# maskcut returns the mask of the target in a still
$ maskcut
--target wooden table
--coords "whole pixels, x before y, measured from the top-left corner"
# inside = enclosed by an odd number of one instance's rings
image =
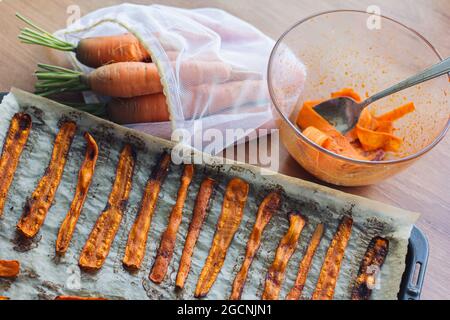
[[[341,188],[345,191],[422,213],[418,226],[425,232],[429,239],[431,251],[422,299],[450,299],[450,270],[448,266],[450,259],[450,141],[447,137],[443,142],[410,169],[387,181],[376,186],[355,188]],[[33,46],[20,45],[17,36],[20,24],[13,14],[17,11],[31,18],[39,25],[51,31],[64,27],[69,15],[67,11],[69,5],[79,5],[82,15],[98,8],[123,2],[116,0],[0,0],[0,40],[0,91],[8,91],[12,85],[32,92],[34,80],[32,74],[37,62],[54,62],[59,57],[49,50]],[[356,0],[337,3],[339,1],[293,0],[274,1],[266,0],[212,1],[200,0],[195,1],[181,0],[161,1],[165,4],[189,8],[196,7],[219,7],[251,23],[271,37],[276,38],[289,26],[298,20],[316,12],[340,8],[353,8],[363,10],[375,2],[369,0]],[[444,56],[450,56],[450,2],[446,0],[415,0],[399,1],[380,0],[375,1],[381,8],[383,14],[391,16],[415,28],[431,41]],[[307,173],[281,147],[280,162],[280,171],[286,174],[318,182]],[[156,1],[135,1],[133,2],[150,4]]]

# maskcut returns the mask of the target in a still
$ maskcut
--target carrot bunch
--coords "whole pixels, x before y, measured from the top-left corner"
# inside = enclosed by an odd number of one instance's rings
[[[59,39],[50,33],[37,26],[33,22],[17,13],[17,17],[29,26],[22,29],[19,38],[23,43],[39,45],[62,51],[74,52],[78,62],[95,69],[87,74],[61,67],[44,64],[38,64],[38,69],[35,73],[37,80],[35,87],[35,93],[42,96],[49,96],[66,92],[91,90],[101,95],[113,97],[109,105],[99,104],[72,104],[72,106],[98,116],[109,116],[118,123],[169,121],[169,113],[158,70],[155,64],[151,62],[151,57],[149,52],[137,37],[129,33],[117,35],[81,39],[77,45]]]
[[[170,115],[158,68],[151,60],[150,53],[135,36],[129,33],[119,35],[81,39],[77,45],[59,39],[17,13],[18,18],[29,26],[22,29],[19,38],[23,43],[39,45],[63,51],[75,53],[78,62],[95,69],[91,72],[87,73],[47,64],[38,64],[38,69],[35,73],[37,80],[35,87],[36,94],[43,96],[50,96],[67,92],[90,90],[100,95],[113,97],[108,104],[71,105],[98,116],[106,116],[119,124],[145,122],[156,122],[169,121]],[[238,100],[244,104],[259,101],[262,84],[262,79],[259,74],[241,70],[235,70],[228,64],[218,59],[186,60],[179,62],[171,61],[173,67],[177,72],[180,83],[189,88],[184,95],[183,105],[185,118],[191,118],[198,114],[207,115],[216,113],[231,106]],[[168,51],[169,56],[179,56],[177,52]]]
[[[394,122],[409,113],[415,110],[414,104],[411,102],[396,108],[384,114],[377,116],[370,110],[366,108],[361,114],[356,127],[345,135],[341,134],[338,130],[323,118],[314,110],[314,106],[322,101],[305,101],[303,106],[297,117],[297,125],[303,130],[303,134],[309,139],[315,143],[333,152],[350,158],[362,160],[381,160],[384,156],[385,152],[397,152],[401,146],[403,139],[393,134],[395,130]],[[331,94],[332,98],[345,96],[360,102],[361,98],[355,91],[349,88],[346,88],[342,90]]]

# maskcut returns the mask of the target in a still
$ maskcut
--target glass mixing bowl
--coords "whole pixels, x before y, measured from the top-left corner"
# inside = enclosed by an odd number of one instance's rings
[[[367,161],[351,159],[334,153],[308,140],[296,125],[295,120],[304,101],[330,98],[331,93],[349,86],[366,97],[384,89],[442,60],[438,52],[425,38],[415,31],[392,19],[383,16],[379,17],[379,28],[373,28],[377,22],[372,15],[362,11],[348,10],[337,10],[318,14],[307,18],[299,22],[286,31],[277,42],[271,55],[268,70],[268,81],[269,91],[275,107],[281,116],[279,120],[280,137],[291,156],[308,171],[319,179],[336,185],[355,186],[374,184],[394,175],[412,164],[441,141],[449,128],[450,106],[448,102],[449,77],[446,75],[408,89],[379,101],[369,107],[379,114],[410,101],[415,103],[416,111],[395,122],[396,134],[404,139],[401,149],[396,153],[388,153],[382,161]],[[293,56],[302,61],[306,68],[306,80],[300,75],[296,75],[300,70],[292,60]],[[295,96],[295,100],[285,98]]]

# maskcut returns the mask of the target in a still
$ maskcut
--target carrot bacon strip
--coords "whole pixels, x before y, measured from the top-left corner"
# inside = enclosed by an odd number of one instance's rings
[[[334,297],[334,292],[341,265],[344,255],[352,230],[353,219],[346,216],[342,220],[334,237],[327,251],[324,263],[323,264],[315,290],[312,297],[313,300],[330,300]]]
[[[193,177],[194,171],[194,166],[190,164],[185,165],[183,174],[181,178],[181,184],[179,188],[176,202],[171,212],[167,228],[163,234],[156,258],[149,277],[154,283],[161,283],[166,275],[168,267],[172,258],[175,246],[176,238],[179,226],[180,226],[182,218],[184,204],[187,196],[188,189]]]
[[[354,287],[352,293],[352,300],[368,300],[372,292],[372,289],[375,284],[375,278],[376,274],[380,269],[384,263],[386,257],[388,253],[389,247],[389,241],[381,237],[376,237],[371,240],[364,257],[361,263],[358,276]]]
[[[324,230],[324,224],[319,224],[316,228],[311,238],[311,241],[299,266],[298,273],[295,284],[285,299],[289,300],[296,300],[300,299],[311,265],[313,258],[322,238]]]
[[[51,158],[50,163],[46,170],[37,187],[28,201],[25,207],[23,215],[17,225],[18,230],[26,237],[31,238],[35,236],[44,222],[49,209],[51,206],[62,177],[71,144],[76,132],[77,127],[75,123],[71,121],[67,121],[62,124],[59,132],[56,137]]]
[[[207,295],[223,265],[228,249],[239,226],[243,217],[244,209],[247,199],[249,188],[249,184],[239,178],[233,178],[229,183],[226,190],[223,203],[221,215],[217,224],[217,227],[209,254],[198,281],[195,292],[195,297],[203,297]]]
[[[70,209],[65,218],[59,230],[56,243],[56,252],[61,255],[65,253],[68,248],[79,217],[87,196],[88,191],[92,181],[96,164],[98,157],[98,147],[96,141],[88,132],[84,136],[87,142],[86,152],[84,161],[79,172],[78,181],[74,197]]]
[[[139,269],[143,261],[145,254],[147,241],[153,215],[158,198],[161,186],[164,181],[170,166],[171,158],[169,154],[164,153],[157,167],[153,170],[152,175],[148,181],[141,202],[141,207],[137,217],[130,231],[123,261],[123,265],[131,269]]]
[[[13,278],[17,276],[19,274],[20,270],[20,264],[18,261],[14,260],[0,260],[0,277],[7,278]]]
[[[86,301],[93,300],[98,301],[107,300],[106,298],[96,297],[89,297],[71,296],[58,296],[53,300],[57,300],[74,301]]]
[[[259,207],[255,223],[247,244],[245,259],[233,283],[232,292],[230,296],[230,300],[239,300],[246,281],[249,269],[260,246],[262,233],[272,217],[280,207],[281,202],[281,198],[280,194],[276,192],[272,192],[263,200]]]
[[[190,224],[178,270],[176,281],[176,286],[179,288],[183,288],[190,269],[192,255],[207,213],[207,209],[214,189],[215,179],[207,178],[202,181],[196,200],[193,212],[193,216]]]
[[[136,156],[131,146],[127,144],[123,149],[120,156],[115,179],[106,207],[98,219],[83,249],[79,259],[79,263],[80,267],[91,270],[97,270],[101,268],[105,261],[108,255],[113,241],[119,228],[128,200],[132,185],[132,179],[134,171],[135,161]]]
[[[305,219],[298,212],[293,212],[289,214],[290,227],[280,242],[276,252],[274,261],[270,267],[267,274],[264,291],[262,297],[263,300],[276,300],[278,298],[284,278],[287,265],[297,246],[298,240],[303,229],[306,223]]]
[[[31,117],[27,114],[21,113],[17,113],[13,116],[3,147],[2,154],[0,160],[0,217],[2,216],[4,207],[9,189],[13,180],[16,169],[21,155],[30,134],[32,123]]]
[[[0,296],[0,301],[3,300],[11,300],[9,298],[4,296]]]

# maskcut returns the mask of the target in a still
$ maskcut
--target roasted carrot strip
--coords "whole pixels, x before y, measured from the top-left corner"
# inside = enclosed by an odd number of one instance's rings
[[[4,207],[9,189],[13,180],[16,169],[21,155],[30,134],[32,123],[31,117],[27,114],[23,113],[17,113],[13,116],[3,147],[2,154],[0,160],[0,217],[2,216]]]
[[[73,121],[68,121],[63,123],[55,139],[53,150],[49,166],[47,168],[37,187],[28,201],[25,207],[23,215],[17,225],[18,230],[26,237],[31,238],[35,236],[44,222],[49,209],[51,206],[62,177],[71,144],[76,132],[77,126]]]
[[[305,219],[298,212],[293,212],[289,214],[289,219],[290,225],[288,230],[280,242],[276,252],[274,260],[268,271],[266,279],[264,291],[262,297],[263,300],[274,300],[278,299],[282,283],[283,283],[286,269],[288,263],[297,246],[298,240],[303,229],[306,223]]]
[[[0,260],[0,277],[8,278],[12,278],[17,276],[19,274],[20,270],[20,264],[18,261],[14,260]]]
[[[203,297],[207,295],[223,265],[227,252],[235,234],[238,229],[242,219],[249,189],[249,184],[238,178],[233,178],[229,183],[226,190],[223,203],[221,215],[218,222],[212,245],[196,286],[195,297]]]
[[[93,300],[98,301],[107,300],[106,298],[96,297],[89,297],[71,296],[58,296],[53,300],[61,300],[72,301],[70,300],[77,301],[86,301]]]
[[[190,269],[192,255],[207,213],[207,208],[214,188],[215,182],[212,178],[205,178],[202,182],[198,193],[193,211],[193,216],[188,231],[178,270],[176,281],[176,285],[179,289],[183,288]]]
[[[334,292],[341,265],[348,242],[351,234],[353,221],[352,218],[346,216],[342,220],[334,237],[327,251],[324,263],[323,264],[315,290],[312,297],[313,300],[330,300],[334,297]]]
[[[124,266],[133,269],[139,269],[143,261],[145,254],[147,241],[153,215],[158,198],[161,186],[165,179],[171,162],[170,154],[164,153],[157,167],[153,171],[151,176],[147,183],[143,196],[139,213],[130,231],[123,261]]]
[[[194,171],[194,166],[190,164],[185,165],[183,174],[181,178],[181,184],[179,188],[176,202],[171,212],[167,228],[163,234],[160,245],[149,279],[156,283],[161,283],[166,275],[168,267],[172,258],[175,246],[176,238],[179,226],[181,223],[184,205],[187,195],[188,189],[193,177]]]
[[[369,299],[376,281],[375,277],[377,272],[379,272],[384,262],[389,250],[389,242],[387,239],[380,237],[376,237],[371,240],[361,264],[356,282],[352,292],[352,300],[367,300]]]
[[[296,300],[300,299],[311,265],[313,258],[322,238],[324,230],[324,224],[319,224],[316,228],[311,238],[311,241],[299,266],[298,273],[295,283],[293,287],[285,299],[289,300]]]
[[[10,300],[9,297],[1,296],[0,297],[0,301],[3,300]]]
[[[80,267],[91,270],[97,270],[101,268],[105,261],[109,253],[112,244],[120,225],[128,200],[132,185],[132,179],[134,171],[135,161],[136,156],[131,146],[127,144],[123,149],[120,156],[115,179],[106,207],[98,219],[81,253],[79,260]]]
[[[269,222],[281,205],[281,195],[277,192],[271,192],[262,202],[259,207],[255,223],[249,238],[246,249],[246,254],[242,266],[235,279],[233,285],[230,300],[239,300],[246,281],[249,269],[260,246],[262,233]]]
[[[88,191],[92,181],[96,164],[98,157],[98,147],[96,141],[88,132],[84,136],[87,142],[86,152],[84,161],[79,172],[78,181],[74,197],[70,209],[65,218],[59,230],[56,243],[56,252],[61,255],[65,253],[68,248],[79,217],[87,196]]]

